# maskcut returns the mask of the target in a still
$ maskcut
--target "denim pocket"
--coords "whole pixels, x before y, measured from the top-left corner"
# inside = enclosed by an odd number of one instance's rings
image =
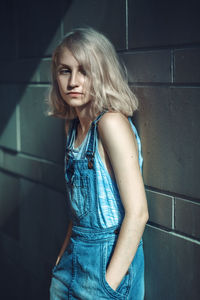
[[[69,243],[66,248],[57,265],[54,266],[52,271],[52,275],[58,279],[60,281],[67,286],[70,286],[70,284],[72,280],[73,258],[73,246]]]
[[[104,243],[106,244],[102,245],[101,254],[102,268],[101,272],[102,276],[102,282],[105,293],[113,298],[118,299],[126,299],[128,295],[128,293],[130,289],[132,274],[132,267],[131,265],[126,275],[124,276],[116,290],[112,289],[112,288],[106,280],[106,270],[107,268],[113,253],[115,244],[108,243]]]
[[[84,174],[85,175],[78,175],[74,174],[70,179],[71,180],[67,180],[68,179],[66,176],[67,189],[67,190],[69,197],[70,203],[74,217],[80,219],[86,215],[89,211],[90,203],[89,180],[88,176]]]

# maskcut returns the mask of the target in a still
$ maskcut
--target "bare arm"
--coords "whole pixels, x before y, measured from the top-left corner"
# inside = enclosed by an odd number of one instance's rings
[[[148,219],[148,210],[144,186],[142,176],[140,170],[138,158],[137,145],[133,131],[127,118],[119,113],[106,113],[99,122],[99,134],[112,166],[118,187],[123,206],[124,206],[125,214],[115,248],[110,262],[107,269],[106,276],[106,280],[115,291],[127,271],[134,257],[142,235],[144,230],[145,225]]]

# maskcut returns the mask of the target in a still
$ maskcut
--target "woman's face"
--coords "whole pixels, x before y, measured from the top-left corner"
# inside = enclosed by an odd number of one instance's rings
[[[59,61],[57,69],[57,81],[60,93],[63,99],[68,105],[72,107],[77,108],[84,105],[89,103],[91,101],[90,90],[90,81],[85,72],[85,71],[70,51],[66,47],[62,52],[59,58]]]

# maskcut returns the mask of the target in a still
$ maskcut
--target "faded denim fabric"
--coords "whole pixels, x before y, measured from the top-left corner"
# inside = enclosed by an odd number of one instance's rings
[[[71,240],[64,253],[58,265],[54,267],[51,289],[51,300],[77,299],[86,300],[117,299],[142,300],[144,296],[144,262],[142,240],[139,245],[137,252],[131,265],[130,266],[128,271],[121,282],[116,291],[111,288],[105,279],[106,269],[108,265],[114,249],[118,234],[118,231],[116,227],[105,229],[91,229],[75,226],[74,225],[72,233]]]
[[[114,299],[143,300],[144,296],[144,259],[142,238],[139,246],[133,261],[126,275],[125,275],[116,291],[113,290],[106,281],[105,277],[107,264],[108,265],[114,249],[122,219],[118,218],[115,226],[109,226],[106,228],[102,225],[102,221],[99,215],[99,183],[97,173],[97,167],[95,157],[96,153],[97,127],[97,123],[103,113],[92,123],[88,142],[85,145],[85,155],[79,159],[75,159],[73,155],[73,137],[77,124],[77,120],[73,121],[67,142],[65,166],[65,176],[67,187],[67,194],[70,206],[73,225],[71,239],[58,265],[53,268],[52,279],[50,290],[50,300],[73,299],[89,300]],[[116,201],[114,197],[112,201]]]

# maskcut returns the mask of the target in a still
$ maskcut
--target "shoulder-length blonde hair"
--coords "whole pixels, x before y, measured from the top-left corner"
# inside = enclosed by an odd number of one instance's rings
[[[68,119],[72,119],[76,117],[75,110],[68,105],[62,98],[60,94],[57,82],[57,69],[59,62],[59,57],[64,50],[68,48],[83,68],[90,80],[91,84],[91,89],[90,93],[92,97],[92,109],[95,114],[104,110],[120,112],[127,116],[131,116],[138,106],[138,101],[136,97],[129,87],[124,70],[124,69],[120,63],[116,52],[110,41],[102,34],[91,28],[78,28],[67,34],[56,48],[52,57],[52,85],[49,94],[48,102],[49,104],[49,115],[55,116]]]

